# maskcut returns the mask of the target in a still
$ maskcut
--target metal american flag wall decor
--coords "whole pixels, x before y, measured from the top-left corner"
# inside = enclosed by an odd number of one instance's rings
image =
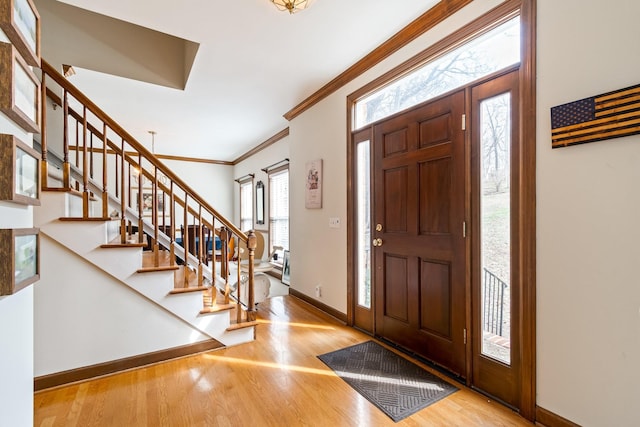
[[[640,133],[640,84],[623,89],[557,106],[551,108],[552,148],[557,148],[621,137],[632,135]]]

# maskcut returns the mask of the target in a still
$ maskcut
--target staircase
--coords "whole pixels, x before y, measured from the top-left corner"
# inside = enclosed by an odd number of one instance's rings
[[[253,340],[255,335],[254,274],[253,269],[256,238],[252,231],[246,234],[221,215],[186,183],[53,68],[43,59],[41,93],[41,207],[34,210],[34,221],[40,229],[42,238],[64,247],[72,254],[166,311],[167,315],[177,317],[200,333],[228,346]],[[231,243],[246,245],[249,253],[248,273],[241,273],[239,259],[235,260],[230,250]],[[249,296],[245,307],[236,296],[242,293]],[[232,295],[230,283],[240,284]],[[220,249],[216,252],[215,240],[220,241]]]

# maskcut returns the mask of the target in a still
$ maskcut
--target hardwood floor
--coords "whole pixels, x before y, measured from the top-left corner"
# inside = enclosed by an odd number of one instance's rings
[[[456,384],[461,390],[398,423],[394,422],[339,378],[318,359],[317,355],[371,339],[366,335],[348,327],[294,297],[284,296],[269,299],[260,304],[258,312],[257,340],[251,343],[188,357],[60,388],[36,393],[34,400],[34,426],[309,426],[528,426],[533,425],[515,413],[477,393]]]

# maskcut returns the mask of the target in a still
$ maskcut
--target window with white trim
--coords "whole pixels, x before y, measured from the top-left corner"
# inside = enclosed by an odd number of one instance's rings
[[[271,251],[274,246],[280,246],[285,250],[289,250],[289,170],[286,168],[269,174],[269,227],[270,231],[269,236]]]
[[[247,231],[253,229],[253,180],[249,179],[240,183],[240,227],[242,231]]]

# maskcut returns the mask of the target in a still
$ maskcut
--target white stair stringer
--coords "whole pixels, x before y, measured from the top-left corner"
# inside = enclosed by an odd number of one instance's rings
[[[231,331],[226,331],[230,324],[229,311],[204,315],[198,314],[204,305],[201,291],[174,295],[168,293],[174,286],[173,271],[163,271],[143,273],[136,273],[142,267],[142,249],[135,247],[111,248],[101,248],[100,245],[107,243],[114,226],[117,228],[118,221],[62,221],[58,219],[68,213],[67,203],[68,197],[76,197],[62,192],[43,192],[40,197],[41,206],[34,209],[34,222],[41,232],[135,291],[173,315],[188,323],[195,329],[219,341],[226,346],[236,345],[254,340],[254,327],[249,327]]]

